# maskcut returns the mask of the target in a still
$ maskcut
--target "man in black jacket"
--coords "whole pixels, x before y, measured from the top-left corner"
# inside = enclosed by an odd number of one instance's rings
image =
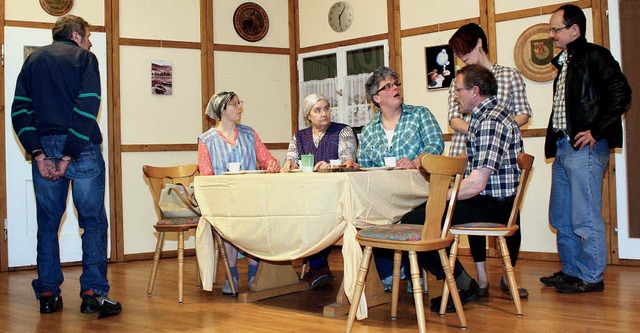
[[[102,316],[120,314],[121,304],[106,297],[110,288],[107,278],[107,237],[108,223],[104,204],[105,186],[105,164],[101,149],[102,136],[97,121],[101,97],[100,75],[96,56],[89,51],[91,47],[89,24],[81,17],[67,15],[58,19],[52,29],[53,43],[35,50],[25,61],[17,80],[11,116],[14,129],[25,150],[31,155],[33,180],[37,209],[37,258],[38,278],[32,281],[32,285],[39,301],[41,313],[53,313],[63,307],[60,286],[64,279],[60,263],[60,254],[58,234],[62,216],[65,212],[70,184],[80,227],[82,228],[83,272],[80,278],[80,286],[82,301],[80,309],[83,313],[97,313]]]
[[[601,214],[603,177],[609,158],[610,149],[622,146],[622,134],[621,117],[628,108],[631,100],[631,89],[617,62],[608,50],[600,46],[587,42],[585,38],[586,18],[581,9],[574,5],[564,5],[555,11],[549,22],[549,36],[562,52],[551,61],[560,71],[554,82],[553,110],[548,124],[545,146],[546,158],[555,158],[552,167],[552,183],[549,213],[550,223],[557,231],[557,245],[562,267],[561,271],[540,279],[543,284],[556,287],[559,292],[566,293],[598,292],[604,290],[603,275],[607,259],[607,250],[604,220]]]

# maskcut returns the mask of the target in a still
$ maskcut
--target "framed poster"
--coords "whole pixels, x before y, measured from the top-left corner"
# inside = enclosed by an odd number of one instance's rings
[[[449,88],[452,80],[455,76],[454,54],[451,48],[447,45],[440,45],[425,48],[427,87],[428,90],[443,89]]]

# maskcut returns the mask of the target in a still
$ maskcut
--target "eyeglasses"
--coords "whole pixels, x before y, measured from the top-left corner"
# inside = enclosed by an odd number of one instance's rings
[[[242,108],[243,106],[243,101],[239,101],[235,103],[231,103],[227,104],[237,108]]]
[[[454,88],[454,92],[457,93],[458,93],[462,90],[469,90],[472,88],[462,87],[460,88]]]
[[[400,85],[401,87],[401,82],[395,81],[397,82],[390,82],[386,84],[376,91],[375,95],[376,95],[382,91],[391,89],[395,86],[399,87]]]
[[[560,31],[564,29],[566,29],[570,27],[571,26],[562,26],[564,27],[556,28],[549,28],[549,33],[553,34],[554,35],[558,33]]]

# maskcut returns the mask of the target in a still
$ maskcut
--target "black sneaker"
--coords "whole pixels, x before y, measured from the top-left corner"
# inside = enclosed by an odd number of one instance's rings
[[[101,316],[110,316],[119,314],[123,308],[119,302],[111,300],[108,297],[95,294],[93,295],[84,294],[82,297],[82,301],[80,309],[81,312],[86,314],[97,313]]]
[[[303,280],[309,283],[311,291],[312,290],[328,284],[332,280],[334,279],[334,275],[331,272],[328,266],[324,266],[317,269],[312,269],[304,275]]]
[[[466,290],[458,290],[459,294],[462,305],[466,304],[479,298],[479,287],[476,281],[473,278],[469,286]],[[443,297],[439,296],[431,299],[430,310],[433,312],[438,313],[440,309],[442,298]],[[455,312],[455,306],[450,295],[449,297],[446,309],[447,313]]]
[[[576,277],[571,276],[561,271],[555,273],[551,276],[543,277],[540,278],[540,280],[544,285],[549,286],[555,286],[567,283],[568,282],[577,282],[579,279]]]
[[[575,293],[596,292],[602,292],[604,289],[604,283],[602,280],[595,283],[590,283],[579,279],[576,281],[570,281],[563,284],[557,285],[555,286],[558,292],[563,293]]]
[[[62,298],[59,294],[58,296],[40,296],[40,313],[44,314],[48,314],[56,312],[59,309],[63,307],[63,302]]]

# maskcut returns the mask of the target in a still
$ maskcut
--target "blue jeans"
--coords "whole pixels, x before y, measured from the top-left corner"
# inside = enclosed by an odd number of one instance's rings
[[[82,254],[83,272],[80,278],[80,291],[93,290],[96,294],[107,295],[109,291],[109,285],[106,277],[107,271],[107,237],[108,223],[104,204],[105,186],[105,164],[99,145],[90,143],[79,157],[71,162],[64,177],[52,182],[41,177],[35,161],[32,165],[32,170],[37,209],[37,260],[38,278],[31,282],[38,299],[41,292],[52,292],[55,296],[61,293],[60,286],[64,280],[60,263],[60,254],[58,234],[62,217],[65,212],[70,184],[72,188],[73,201],[78,214],[79,227],[83,229],[82,240]],[[56,135],[41,138],[42,147],[48,157],[61,158],[67,135]]]
[[[552,182],[549,213],[550,223],[557,231],[557,245],[563,273],[577,277],[589,283],[594,283],[602,280],[607,258],[607,247],[604,221],[601,214],[602,202],[602,189],[604,173],[609,159],[609,148],[606,140],[599,140],[591,152],[588,146],[581,150],[575,152],[566,138],[562,138],[557,141],[557,150],[555,160],[552,166]]]

